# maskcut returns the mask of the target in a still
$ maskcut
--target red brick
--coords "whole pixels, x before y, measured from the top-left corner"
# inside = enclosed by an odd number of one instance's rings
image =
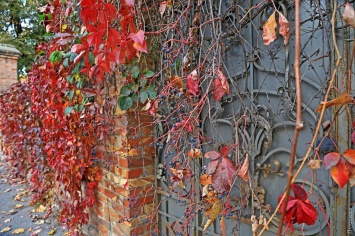
[[[139,207],[145,204],[147,204],[152,203],[154,199],[154,195],[149,195],[151,196],[146,196],[138,198],[137,204],[136,202],[133,207]],[[129,208],[129,203],[128,199],[124,199],[123,202],[125,207]]]

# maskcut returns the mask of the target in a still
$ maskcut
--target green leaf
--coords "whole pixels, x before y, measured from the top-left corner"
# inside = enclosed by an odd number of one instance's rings
[[[64,114],[66,114],[66,115],[71,113],[71,112],[73,109],[73,107],[69,106],[65,108]]]
[[[71,101],[74,95],[74,90],[70,90],[68,94],[68,97]]]
[[[152,71],[148,70],[144,70],[142,73],[144,76],[144,78],[149,78],[154,76],[156,74]]]
[[[63,62],[63,65],[66,69],[69,65],[69,59],[67,58],[65,58]]]
[[[61,61],[63,56],[63,53],[60,51],[56,51],[52,52],[49,58],[50,62],[54,63],[57,62]]]
[[[143,103],[145,103],[148,98],[148,92],[147,91],[144,91],[140,92],[140,101]]]
[[[73,62],[74,60],[78,55],[77,53],[73,52],[71,52],[70,58],[70,62]]]
[[[133,94],[129,97],[131,97],[133,102],[138,102],[138,95],[137,94]]]
[[[92,52],[90,51],[89,50],[88,56],[91,64],[94,64],[95,62],[95,58]]]
[[[146,85],[147,81],[147,79],[141,79],[139,80],[140,86],[144,87]]]
[[[131,106],[132,108],[133,102],[133,101],[131,97],[120,97],[118,100],[118,104],[121,110],[128,110]]]
[[[41,13],[43,14],[39,15],[39,22],[41,22],[45,19],[46,15],[45,13]]]
[[[132,91],[130,87],[128,86],[122,86],[120,90],[120,96],[129,96]]]
[[[66,79],[71,85],[73,82],[73,75],[68,75],[66,78]]]
[[[43,38],[46,40],[52,39],[51,38],[55,35],[52,33],[47,33],[43,35]]]
[[[129,70],[130,71],[133,78],[137,78],[139,76],[140,70],[138,66],[132,66],[134,67],[130,67]]]
[[[156,93],[153,85],[150,85],[146,90],[148,94],[149,98],[153,99],[156,98]]]
[[[139,87],[137,84],[130,84],[129,86],[134,93],[136,93],[138,91]]]

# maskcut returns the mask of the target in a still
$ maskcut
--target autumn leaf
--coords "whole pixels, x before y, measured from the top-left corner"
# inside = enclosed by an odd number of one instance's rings
[[[319,169],[322,164],[322,161],[320,160],[315,160],[313,159],[308,162],[308,167],[309,167],[314,170],[315,169]]]
[[[200,180],[200,184],[204,186],[211,184],[212,184],[212,177],[211,175],[203,174],[202,176],[201,174]]]
[[[268,45],[277,39],[276,29],[277,25],[276,21],[275,12],[268,18],[268,19],[265,23],[263,27],[263,31],[262,36],[264,43],[264,45]]]
[[[289,196],[286,209],[285,222],[287,226],[294,232],[293,224],[297,223],[300,224],[304,223],[308,225],[313,225],[318,217],[317,211],[312,204],[308,199],[307,192],[303,188],[298,185],[293,183],[291,186],[295,196]],[[281,204],[279,209],[282,214],[282,209],[284,209],[284,204],[287,202],[284,200]],[[281,194],[278,198],[278,202],[280,202],[284,194]]]
[[[222,211],[222,204],[220,200],[217,200],[212,206],[212,207],[208,209],[204,212],[204,216],[208,219],[205,225],[204,226],[203,231],[207,230],[207,229],[213,222],[218,216]]]
[[[279,31],[282,36],[283,36],[284,40],[284,44],[287,45],[289,41],[290,35],[290,28],[289,30],[290,25],[289,21],[287,19],[283,14],[279,12],[279,24],[280,26]]]
[[[49,232],[48,231],[48,235],[54,235],[56,231],[56,228],[55,228]]]
[[[222,157],[227,157],[229,153],[230,149],[229,150],[229,146],[224,146],[220,149],[220,153]]]
[[[345,159],[348,162],[353,165],[355,165],[355,150],[353,149],[349,149],[345,151],[344,152],[342,155]]]
[[[210,160],[215,160],[221,157],[221,154],[219,152],[215,151],[210,151],[206,153],[205,154],[205,158],[212,159]]]
[[[215,172],[217,167],[219,163],[218,160],[213,160],[209,162],[206,168],[206,173],[207,175],[211,175]]]
[[[345,21],[345,23],[353,28],[355,28],[355,12],[353,7],[348,1],[345,5],[344,12],[342,16],[344,21]]]
[[[179,88],[183,88],[184,86],[183,82],[179,76],[175,75],[174,76],[168,77],[169,82],[173,85],[172,86],[178,87]]]
[[[196,69],[192,72],[187,76],[186,83],[188,93],[196,97],[199,96],[200,92],[199,85],[199,80]]]
[[[237,174],[242,180],[246,181],[250,178],[249,177],[248,173],[249,165],[248,155],[245,159],[243,164],[240,169],[239,169]]]
[[[11,228],[10,227],[7,227],[3,228],[0,232],[1,233],[7,232],[11,230]]]
[[[233,183],[233,179],[236,173],[236,170],[234,166],[231,161],[227,158],[222,158],[221,162],[217,165],[217,167],[215,171],[212,175],[212,185],[214,188],[218,193],[222,193],[226,191],[229,191]]]
[[[165,1],[164,1],[160,3],[159,8],[159,12],[161,15],[162,17],[165,11],[167,6],[167,2]]]
[[[321,104],[317,107],[315,111],[319,113],[322,109],[324,105],[326,109],[327,108],[333,106],[344,105],[353,102],[353,98],[348,94],[344,93],[345,94],[342,94],[338,97],[332,100],[325,103]]]
[[[202,154],[201,149],[194,148],[192,149],[188,152],[188,156],[195,159],[197,158],[201,158],[202,156]]]
[[[331,176],[335,182],[339,185],[340,188],[342,188],[345,186],[349,179],[349,175],[348,170],[345,164],[341,159],[337,164],[338,165],[333,166],[330,171]]]
[[[20,234],[25,232],[25,229],[24,228],[20,228],[15,230],[11,233],[14,234]]]
[[[331,152],[327,154],[324,157],[324,162],[326,169],[329,169],[338,164],[339,160],[340,160],[341,156],[339,153],[333,152]]]

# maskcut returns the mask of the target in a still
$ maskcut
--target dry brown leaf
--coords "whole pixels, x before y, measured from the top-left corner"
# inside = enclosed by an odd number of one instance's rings
[[[264,43],[264,45],[268,45],[277,39],[276,29],[277,25],[275,14],[275,11],[268,19],[265,23],[263,27],[263,31],[262,36]]]
[[[11,230],[11,228],[10,227],[6,227],[0,231],[0,233],[7,232]]]
[[[320,112],[321,112],[323,106],[325,105],[325,109],[326,108],[333,106],[344,105],[353,102],[353,98],[348,94],[344,93],[338,97],[332,100],[325,103],[321,104],[317,107],[315,111],[319,113]]]
[[[26,231],[31,232],[32,232],[32,227],[31,227]]]
[[[342,16],[344,21],[345,21],[345,23],[353,28],[355,28],[355,11],[352,5],[348,2],[345,5],[344,12]]]
[[[10,217],[9,219],[5,219],[4,222],[5,223],[7,223],[11,221],[12,219]]]
[[[310,160],[308,164],[308,166],[312,169],[319,169],[322,164],[322,160]]]
[[[243,164],[239,170],[238,170],[237,174],[242,180],[247,181],[249,178],[248,171],[249,167],[249,163],[248,156],[246,156],[246,157]]]
[[[168,77],[169,82],[173,85],[172,86],[178,87],[182,89],[183,87],[184,89],[184,84],[182,80],[179,76],[175,75],[174,76]]]
[[[279,12],[279,22],[280,26],[279,31],[282,36],[283,36],[284,40],[284,44],[287,45],[289,41],[290,35],[290,28],[289,30],[290,25],[289,21],[287,19],[283,14]]]
[[[20,228],[15,230],[11,233],[14,234],[20,234],[25,232],[25,229],[24,228]]]
[[[191,149],[188,153],[188,156],[192,158],[202,158],[202,154],[201,149],[199,149],[193,148],[195,149]]]
[[[212,184],[212,177],[211,175],[203,174],[202,176],[201,174],[200,180],[200,184],[204,186],[207,185]]]

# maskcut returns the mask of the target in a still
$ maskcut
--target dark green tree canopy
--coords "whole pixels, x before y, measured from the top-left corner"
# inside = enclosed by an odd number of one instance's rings
[[[18,63],[18,71],[20,76],[28,72],[35,58],[35,46],[42,40],[44,32],[44,27],[40,26],[38,9],[39,5],[36,5],[42,1],[30,0],[8,0],[4,1],[0,1],[0,43],[10,44],[15,46],[21,53]]]

